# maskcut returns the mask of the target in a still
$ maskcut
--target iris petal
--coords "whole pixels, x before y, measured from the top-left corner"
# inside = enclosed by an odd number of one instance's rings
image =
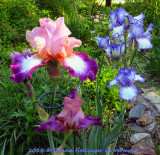
[[[139,50],[144,49],[152,49],[153,47],[153,45],[151,43],[151,39],[149,38],[137,38],[136,40],[138,43],[138,48]]]
[[[131,23],[135,23],[142,22],[145,17],[145,15],[143,14],[141,14],[135,17],[132,17],[130,14],[130,18],[129,18]]]
[[[145,77],[144,79],[140,73],[139,75],[135,75],[135,81],[145,82],[143,81],[145,81]]]
[[[143,35],[143,30],[144,32],[143,27],[143,23],[137,23],[133,24],[130,28],[130,32],[132,36],[133,37],[137,37],[135,38],[139,37]]]
[[[39,57],[36,53],[30,54],[29,52],[26,56],[24,53],[17,53],[16,51],[15,55],[13,52],[11,56],[13,60],[13,61],[12,65],[10,67],[14,74],[10,75],[10,79],[11,78],[13,82],[19,83],[24,80],[25,80],[27,76],[30,81],[32,74],[32,73],[35,69],[43,65],[48,61],[46,60],[44,60]]]
[[[109,81],[109,85],[106,87],[109,88],[110,87],[118,84],[118,81],[115,79],[113,80],[110,82]]]
[[[94,81],[95,79],[95,77],[98,71],[98,67],[95,60],[91,59],[90,60],[87,54],[83,52],[79,53],[80,52],[74,52],[74,55],[69,56],[64,59],[60,61],[62,66],[65,67],[65,68],[70,70],[69,72],[72,78],[73,77],[78,76],[80,78],[81,82],[85,81],[88,77],[90,80],[90,81]]]
[[[57,121],[56,120],[56,116],[51,116],[50,120],[47,122],[38,123],[40,124],[40,127],[38,128],[36,128],[36,132],[39,132],[45,130],[49,130],[57,132],[64,132],[65,130],[66,129],[62,126],[64,125],[62,125]]]
[[[123,87],[121,84],[119,87],[119,97],[122,99],[130,101],[133,101],[134,99],[138,94],[138,90],[136,86],[134,85],[133,85],[127,87]]]
[[[95,125],[102,126],[102,122],[99,122],[101,118],[100,117],[98,118],[94,118],[90,116],[84,116],[86,117],[81,120],[80,121],[79,125],[75,128],[78,130],[83,130]]]
[[[113,27],[113,32],[111,38],[114,39],[115,37],[119,37],[123,35],[125,33],[125,29],[124,25],[119,25],[121,26]]]

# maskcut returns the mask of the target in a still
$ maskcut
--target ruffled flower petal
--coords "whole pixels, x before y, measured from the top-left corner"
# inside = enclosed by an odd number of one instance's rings
[[[101,118],[94,118],[90,116],[84,116],[86,117],[79,121],[81,122],[79,124],[76,128],[76,130],[84,130],[92,126],[98,125],[96,126],[102,126],[102,122],[100,122]]]
[[[73,37],[68,37],[65,41],[63,45],[64,45],[65,49],[65,51],[67,54],[71,54],[73,52],[73,48],[81,46],[82,42],[82,41]]]
[[[113,55],[111,54],[112,48],[110,44],[107,48],[103,48],[103,49],[107,54],[107,56],[111,57]]]
[[[143,23],[136,23],[132,25],[131,24],[130,31],[130,32],[133,38],[134,37],[136,38],[142,36],[144,31],[143,27]]]
[[[153,45],[151,43],[151,39],[152,39],[150,31],[154,30],[152,28],[154,25],[151,23],[147,29],[147,31],[141,35],[141,36],[136,38],[136,40],[138,43],[138,48],[139,50],[144,49],[149,49],[153,48]]]
[[[51,19],[47,18],[43,18],[39,20],[40,24],[40,27],[36,27],[31,31],[27,30],[26,34],[26,38],[28,42],[29,42],[33,49],[37,50],[39,55],[43,58],[55,58],[55,57],[57,54],[58,53],[63,56],[63,55],[66,56],[63,49],[63,44],[68,36],[71,34],[70,30],[67,28],[64,22],[64,18],[62,17],[61,17],[54,21]]]
[[[151,43],[151,39],[149,38],[137,38],[136,40],[138,43],[138,48],[139,50],[144,49],[152,49],[153,47],[153,45]]]
[[[111,32],[113,29],[113,27],[111,23],[108,27],[108,28]]]
[[[145,81],[145,77],[144,79],[140,73],[139,75],[135,75],[135,79],[133,80],[143,82]]]
[[[44,130],[48,130],[56,132],[65,132],[66,130],[63,125],[64,124],[60,124],[60,122],[56,121],[57,117],[55,116],[51,116],[50,120],[48,122],[44,122],[40,123],[42,122],[39,123],[40,127],[35,129],[36,132],[39,132]]]
[[[120,7],[122,8],[117,9],[116,13],[117,21],[119,24],[123,24],[125,21],[125,16],[126,18],[129,14],[123,9],[125,8]]]
[[[108,36],[104,38],[100,37],[101,38],[97,37],[96,36],[95,40],[97,43],[99,47],[103,49],[103,48],[107,48],[109,45],[109,37]]]
[[[113,27],[119,26],[118,25],[116,22],[116,11],[111,10],[110,13],[110,21]]]
[[[121,26],[113,27],[113,31],[111,37],[113,40],[115,37],[119,37],[123,35],[124,35],[124,34],[126,30],[124,26],[125,25],[119,25]]]
[[[122,44],[123,45],[119,44],[112,44],[112,51],[111,52],[112,56],[115,60],[119,60],[124,50],[124,45]]]
[[[46,60],[44,60],[40,58],[37,54],[38,53],[28,53],[26,56],[24,53],[20,53],[16,52],[14,53],[12,53],[11,56],[13,60],[12,65],[10,65],[10,67],[14,74],[10,75],[10,79],[11,78],[13,82],[19,83],[24,80],[28,77],[28,80],[30,80],[32,75],[32,72],[37,68],[43,65],[48,61]]]
[[[138,90],[136,86],[134,85],[129,86],[125,87],[124,88],[121,84],[119,87],[119,96],[120,98],[125,100],[132,101],[134,100],[137,95],[138,97]]]
[[[73,99],[75,98],[77,93],[77,89],[70,89],[70,98]]]
[[[109,81],[109,85],[106,87],[108,88],[115,85],[119,84],[117,80],[115,79],[113,80],[110,82]]]
[[[154,26],[151,22],[149,26],[150,27],[148,27],[146,32],[144,33],[143,34],[144,38],[145,37],[151,38],[151,33],[149,32],[153,30],[152,26],[153,27]]]
[[[135,17],[130,16],[132,15],[129,16],[130,22],[134,24],[135,23],[142,22],[145,17],[145,14],[142,14],[141,12],[141,14]]]
[[[61,60],[60,61],[62,66],[65,67],[65,68],[70,70],[69,72],[72,78],[73,77],[78,76],[80,78],[81,82],[85,81],[88,77],[90,80],[90,81],[94,81],[95,79],[95,77],[98,71],[98,67],[95,60],[91,59],[90,60],[87,54],[83,52],[79,53],[80,52],[74,52],[74,54],[70,56],[67,56],[65,59]]]

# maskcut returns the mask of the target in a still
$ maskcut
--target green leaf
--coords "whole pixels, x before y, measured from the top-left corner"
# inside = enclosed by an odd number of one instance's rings
[[[117,125],[112,131],[111,131],[106,140],[102,148],[103,151],[99,154],[104,154],[105,152],[105,150],[113,140],[119,137],[119,136],[124,134],[126,132],[120,132],[120,128],[124,125],[122,124]]]
[[[5,148],[7,139],[6,139],[3,146],[1,153],[1,155],[5,155]]]
[[[9,154],[12,155],[14,155],[14,141],[13,140],[14,134],[13,132],[10,140],[10,150]]]
[[[89,147],[88,148],[92,149],[96,149],[97,147],[97,139],[98,131],[98,127],[97,126],[93,126],[89,136],[88,142],[89,146],[88,144]]]

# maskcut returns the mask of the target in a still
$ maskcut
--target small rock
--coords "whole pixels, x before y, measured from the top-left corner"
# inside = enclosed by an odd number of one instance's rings
[[[133,144],[136,144],[137,143],[144,138],[147,137],[151,138],[151,135],[147,133],[135,133],[137,134],[132,134],[130,138],[130,142]]]
[[[129,126],[131,127],[130,128],[134,130],[136,132],[141,133],[145,133],[145,129],[144,128],[139,126],[140,125],[134,124]]]
[[[129,104],[130,108],[129,106],[129,109],[134,107],[135,105],[135,101],[130,101]]]
[[[147,137],[146,137],[141,140],[136,144],[131,147],[131,150],[137,150],[138,148],[138,151],[137,152],[133,152],[132,154],[145,155],[145,154],[146,153],[148,153],[144,151],[147,150],[149,151],[147,152],[151,154],[146,154],[146,155],[152,155],[152,153],[154,153],[155,148],[153,142],[151,138]]]
[[[129,113],[129,119],[138,119],[142,116],[144,112],[148,107],[147,105],[143,104],[137,104],[135,107],[131,108],[131,109]]]
[[[154,122],[150,124],[145,127],[145,131],[148,133],[153,134],[155,133],[156,129],[157,122]]]
[[[157,128],[157,123],[155,122],[152,123],[144,127],[142,127],[136,124],[130,125],[130,128],[134,130],[135,132],[140,133],[147,133],[153,135],[155,132]]]
[[[155,120],[153,116],[152,116],[150,111],[146,111],[146,113],[145,111],[141,118],[136,121],[138,125],[143,126],[145,126],[151,123]]]
[[[160,104],[160,97],[157,93],[153,92],[150,92],[146,94],[142,94],[142,96],[143,96],[152,103],[155,104]]]
[[[133,152],[130,154],[139,155],[155,155],[155,152],[151,147],[145,146],[144,147],[140,149],[139,148],[137,152]],[[136,145],[134,147],[134,144],[131,148],[131,150],[137,150],[135,149],[139,147]]]
[[[160,104],[154,104],[154,105],[160,114]]]
[[[140,88],[140,91],[141,89],[144,93],[148,94],[147,93],[152,91],[156,91],[157,88],[155,87],[151,87],[149,88]]]
[[[148,105],[147,102],[143,96],[139,95],[136,97],[135,105],[136,103],[136,105],[139,104],[143,104]]]
[[[160,124],[158,125],[157,126],[157,132],[158,138],[160,141]]]

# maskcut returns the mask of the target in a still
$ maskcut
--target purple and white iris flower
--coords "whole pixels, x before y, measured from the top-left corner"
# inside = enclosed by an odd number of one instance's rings
[[[32,47],[34,49],[38,52],[34,53],[27,49],[23,53],[19,53],[15,52],[16,53],[11,54],[12,62],[11,68],[14,74],[13,73],[10,77],[13,81],[14,82],[19,83],[24,80],[28,77],[29,81],[31,79],[32,73],[35,69],[45,64],[50,60],[56,63],[60,62],[63,67],[70,70],[69,72],[72,78],[73,77],[78,76],[82,82],[86,80],[88,77],[91,81],[95,80],[95,77],[98,71],[98,67],[96,61],[92,59],[90,59],[86,53],[73,51],[73,48],[78,47],[83,43],[79,40],[73,37],[68,37],[71,33],[69,29],[65,26],[64,19],[65,18],[61,17],[54,21],[51,19],[47,18],[43,18],[39,20],[40,24],[40,27],[36,27],[31,31],[27,30],[26,34],[26,38]]]
[[[115,85],[119,85],[119,97],[122,99],[130,101],[133,101],[138,94],[138,88],[133,84],[135,81],[144,82],[145,80],[146,79],[142,77],[141,74],[137,75],[135,70],[131,69],[123,68],[121,68],[118,73],[114,80],[112,80],[109,84],[107,88],[108,88]]]
[[[71,89],[70,92],[70,97],[64,97],[64,102],[63,100],[64,108],[59,115],[55,116],[51,116],[50,120],[47,122],[41,122],[39,123],[40,127],[36,129],[36,132],[39,132],[45,130],[50,130],[56,132],[66,132],[70,130],[83,130],[95,125],[102,126],[102,122],[100,122],[100,117],[98,118],[94,118],[89,115],[89,116],[84,115],[83,111],[82,113],[81,105],[84,101],[84,99],[82,100],[80,100],[80,96],[76,96],[77,90],[75,89]]]

